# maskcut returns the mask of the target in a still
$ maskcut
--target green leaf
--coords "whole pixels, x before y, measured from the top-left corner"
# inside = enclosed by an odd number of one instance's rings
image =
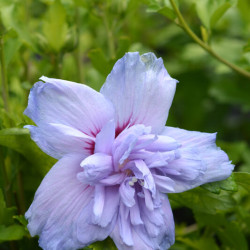
[[[246,23],[250,23],[250,17],[249,13],[250,5],[250,1],[248,0],[238,0],[238,2],[237,6],[241,15],[242,15],[243,19],[245,22]]]
[[[16,215],[12,217],[15,219],[25,227],[27,226],[28,222],[23,215]]]
[[[77,38],[77,33],[76,26],[73,26],[69,28],[68,29],[65,42],[63,47],[63,51],[68,52],[70,52],[77,48],[78,43]]]
[[[236,0],[206,0],[198,1],[194,0],[195,5],[196,7],[196,11],[200,19],[206,28],[210,29],[213,28],[220,19],[226,12],[226,11],[236,3]]]
[[[53,166],[56,161],[56,160],[42,152],[38,147],[30,138],[29,132],[28,129],[18,128],[9,128],[11,129],[6,129],[0,130],[0,145],[10,148],[18,152],[24,156],[28,161],[38,167],[42,172],[44,175],[49,169],[49,168]]]
[[[169,198],[174,201],[179,203],[184,206],[188,207],[193,210],[196,211],[207,213],[214,214],[218,211],[228,211],[235,207],[235,202],[230,193],[225,191],[221,191],[220,194],[214,194],[206,190],[199,187],[192,190],[185,192],[177,194],[168,194]]]
[[[160,9],[157,11],[160,15],[161,14],[171,20],[175,20],[177,18],[176,13],[173,11],[174,10],[168,7],[164,7]]]
[[[243,51],[246,53],[250,52],[250,38],[247,43],[243,48]]]
[[[6,29],[11,29],[15,30],[19,37],[21,41],[22,41],[31,46],[33,46],[33,40],[31,36],[30,32],[27,28],[27,25],[22,22],[21,22],[17,20],[22,19],[25,14],[25,10],[24,6],[20,3],[16,3],[14,4],[12,3],[11,5],[1,8],[1,14],[3,23]]]
[[[24,226],[18,225],[12,225],[8,227],[6,227],[2,225],[0,225],[0,241],[6,241],[19,240],[23,238],[23,236],[27,234],[27,233],[23,227]]]
[[[4,51],[5,58],[6,68],[10,62],[20,48],[22,44],[20,40],[17,38],[10,38],[5,42]]]
[[[16,212],[16,208],[15,207],[7,208],[5,203],[3,194],[1,188],[0,190],[0,224],[9,225],[13,223],[13,217]]]
[[[96,70],[102,74],[102,75],[107,76],[110,72],[112,68],[112,66],[107,59],[104,54],[102,50],[98,48],[98,49],[91,50],[88,55],[92,63]]]
[[[212,15],[210,19],[210,27],[213,28],[219,20],[232,5],[228,2],[227,2],[223,4],[216,9]]]
[[[59,52],[62,47],[63,47],[67,37],[67,33],[68,27],[66,20],[66,12],[60,0],[56,0],[50,7],[48,11],[46,20],[44,22],[43,28],[43,32],[51,48],[54,52]]]
[[[235,172],[234,175],[235,182],[240,186],[241,186],[247,190],[249,193],[250,191],[250,174],[248,173],[240,173]]]
[[[167,2],[164,3],[164,5],[155,0],[144,0],[144,4],[145,2],[148,6],[147,12],[157,13],[161,14],[171,20],[175,20],[177,16],[173,9],[172,10],[171,5]]]
[[[227,103],[240,105],[242,107],[243,111],[249,111],[250,109],[250,100],[249,96],[250,90],[250,84],[247,82],[240,82],[240,88],[239,86],[239,82],[235,81],[226,81],[226,78],[225,80],[220,82],[214,83],[210,90],[209,91],[210,95],[212,96],[222,103]]]
[[[13,118],[11,114],[4,109],[3,108],[1,109],[0,107],[0,129],[7,128],[7,127],[11,127],[11,124],[15,124],[15,121],[14,123]]]
[[[243,233],[242,232],[241,227],[235,222],[237,221],[230,221],[226,219],[225,215],[221,214],[213,214],[213,215],[205,213],[199,213],[195,212],[195,218],[200,228],[204,228],[202,227],[208,228],[208,227],[212,228],[213,232],[217,234],[219,237],[221,241],[224,246],[229,247],[229,249],[240,249],[244,250],[247,249],[247,243]],[[227,248],[223,248],[221,249],[225,249]],[[202,249],[204,248],[199,248]]]
[[[9,0],[0,0],[0,8],[8,6],[12,4],[13,2]]]
[[[237,223],[233,222],[229,223],[227,223],[225,227],[219,229],[218,232],[219,237],[223,244],[229,248],[223,248],[226,249],[235,249],[248,250],[248,244],[244,235],[241,229]]]
[[[204,237],[200,237],[202,238],[195,240],[197,239],[193,239],[187,238],[177,237],[177,239],[176,240],[181,242],[190,247],[192,248],[190,249],[203,250],[211,250],[211,249],[215,250],[219,250],[218,246],[216,244],[214,239],[212,238]]]
[[[208,183],[201,186],[203,188],[213,193],[218,194],[223,190],[236,192],[238,189],[237,185],[234,179],[234,177],[232,174],[230,177],[225,180],[220,181],[216,182]]]
[[[129,50],[129,45],[130,47],[131,42],[129,38],[130,37],[124,36],[123,36],[119,38],[117,51],[116,53],[116,57],[119,58],[123,57],[125,53]]]
[[[224,226],[227,222],[227,221],[224,215],[219,213],[215,214],[211,214],[198,212],[195,212],[194,215],[197,222],[200,228],[206,227],[209,226],[213,228],[219,228],[220,226]]]
[[[101,242],[96,242],[92,244],[86,248],[83,249],[85,250],[89,249],[94,250],[117,250],[117,248],[114,243],[112,239],[109,236],[108,238]]]
[[[214,8],[214,1],[205,0],[201,1],[196,1],[194,0],[195,5],[197,14],[200,19],[205,27],[208,29],[210,29],[209,24],[209,20]]]

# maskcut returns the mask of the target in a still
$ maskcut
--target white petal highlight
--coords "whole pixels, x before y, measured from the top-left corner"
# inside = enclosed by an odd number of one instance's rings
[[[104,178],[109,176],[113,170],[112,161],[112,157],[109,155],[104,154],[100,153],[96,153],[84,159],[80,164],[83,169],[77,176],[78,180],[86,184],[95,185],[93,184],[98,184],[98,182]]]
[[[115,137],[115,124],[114,120],[110,120],[112,121],[107,122],[99,133],[97,134],[95,142],[95,153],[102,153],[106,154],[111,155],[112,151],[112,147]]]
[[[91,200],[92,195],[94,191],[92,187],[89,187],[81,183],[75,178],[78,171],[81,171],[80,164],[82,157],[81,155],[68,155],[59,160],[49,172],[42,182],[35,195],[34,201],[25,215],[28,221],[28,228],[32,236],[36,235],[40,235],[39,245],[44,249],[76,249],[84,247],[77,239],[76,225],[82,210]]]
[[[38,126],[28,125],[24,128],[28,128],[30,132],[32,140],[36,142],[36,143],[44,152],[53,157],[59,160],[63,155],[71,153],[81,153],[87,156],[92,153],[94,149],[95,139],[87,135],[72,127],[66,125],[50,123],[45,125]]]
[[[120,186],[119,191],[121,198],[125,206],[129,207],[133,207],[135,204],[135,199],[134,197],[135,193],[135,189],[129,184],[130,178],[127,178]]]
[[[112,104],[101,94],[85,85],[51,78],[41,77],[45,82],[37,82],[33,87],[30,92],[28,106],[24,113],[24,114],[28,116],[35,122],[39,129],[36,129],[36,138],[40,145],[44,145],[42,148],[47,154],[52,147],[52,152],[48,153],[58,159],[64,155],[63,148],[58,148],[57,144],[60,142],[63,143],[65,138],[65,134],[59,132],[63,130],[57,129],[58,136],[54,139],[54,134],[46,131],[50,129],[49,124],[56,124],[69,127],[81,133],[85,136],[95,137],[97,133],[99,133],[104,125],[110,120],[114,118],[114,110]],[[72,153],[69,148],[67,153]],[[72,136],[72,140],[74,144],[74,136]],[[72,135],[67,134],[67,138]],[[85,147],[89,147],[87,143]],[[55,146],[53,141],[55,141]]]
[[[100,92],[113,103],[116,111],[116,123],[117,133],[121,132],[127,125],[142,124],[147,126],[151,126],[154,133],[158,133],[163,129],[166,122],[175,91],[177,81],[169,76],[161,58],[157,58],[153,53],[148,53],[140,56],[138,52],[126,53],[124,57],[117,61],[112,71],[107,78]]]
[[[182,192],[201,185],[210,182],[219,181],[228,178],[231,174],[234,168],[234,167],[229,160],[227,154],[218,147],[217,147],[215,142],[216,138],[216,134],[203,133],[194,131],[188,131],[183,129],[168,127],[167,126],[162,134],[172,137],[179,142],[182,146],[179,150],[181,157],[178,159],[171,162],[168,166],[168,168],[172,168],[177,170],[181,175],[168,175],[176,182],[175,188],[175,192]]]

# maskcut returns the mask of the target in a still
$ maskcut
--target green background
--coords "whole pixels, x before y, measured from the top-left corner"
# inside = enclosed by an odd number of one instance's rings
[[[185,32],[170,1],[146,0],[142,1],[134,0],[83,1],[79,0],[0,0],[0,61],[1,87],[0,114],[0,249],[39,249],[37,242],[38,238],[31,238],[26,228],[26,222],[23,215],[31,203],[35,192],[44,176],[56,161],[45,154],[30,140],[28,130],[22,128],[26,124],[32,124],[31,120],[23,115],[30,88],[43,75],[83,83],[99,90],[116,61],[128,51],[153,52],[159,57],[163,58],[166,67],[171,76],[179,80],[175,97],[170,112],[167,125],[192,130],[207,132],[217,132],[217,145],[227,152],[235,167],[235,172],[228,180],[203,186],[181,194],[171,194],[170,199],[176,223],[176,244],[170,248],[181,250],[191,249],[206,250],[217,249],[234,250],[247,250],[250,242],[250,149],[249,145],[250,135],[250,78],[241,73],[236,72],[214,57]],[[222,59],[234,64],[245,72],[250,72],[250,0],[181,0],[176,3],[186,22],[202,43],[219,55]],[[111,239],[94,244],[85,249],[116,249]]]

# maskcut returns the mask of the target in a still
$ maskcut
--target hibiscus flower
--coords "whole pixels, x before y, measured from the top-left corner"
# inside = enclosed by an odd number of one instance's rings
[[[175,92],[177,80],[171,78],[164,66],[161,58],[157,59],[153,53],[148,53],[141,56],[137,53],[127,53],[124,57],[118,60],[99,93],[85,85],[62,80],[44,77],[31,88],[28,105],[24,113],[35,122],[37,126],[28,125],[32,138],[43,151],[58,160],[45,177],[37,191],[34,200],[25,216],[28,220],[28,228],[32,236],[40,235],[39,244],[43,249],[54,250],[65,250],[82,248],[96,241],[101,241],[110,236],[119,249],[131,249],[140,250],[169,248],[175,242],[175,229],[173,217],[167,194],[182,192],[206,183],[225,179],[230,176],[233,168],[226,153],[215,145],[216,134],[196,132],[165,126],[169,111]]]

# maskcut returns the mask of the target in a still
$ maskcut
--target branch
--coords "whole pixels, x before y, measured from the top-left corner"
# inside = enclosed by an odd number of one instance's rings
[[[5,64],[4,53],[3,37],[1,33],[0,36],[0,55],[1,73],[2,97],[4,105],[4,108],[6,112],[9,112],[9,103],[8,88],[7,81]]]
[[[247,71],[243,69],[232,63],[231,63],[224,59],[220,56],[214,51],[213,51],[211,47],[200,39],[190,28],[186,22],[184,18],[176,5],[174,0],[170,0],[170,2],[174,10],[177,15],[179,21],[183,30],[198,44],[215,58],[239,74],[240,74],[250,79],[250,72]]]

